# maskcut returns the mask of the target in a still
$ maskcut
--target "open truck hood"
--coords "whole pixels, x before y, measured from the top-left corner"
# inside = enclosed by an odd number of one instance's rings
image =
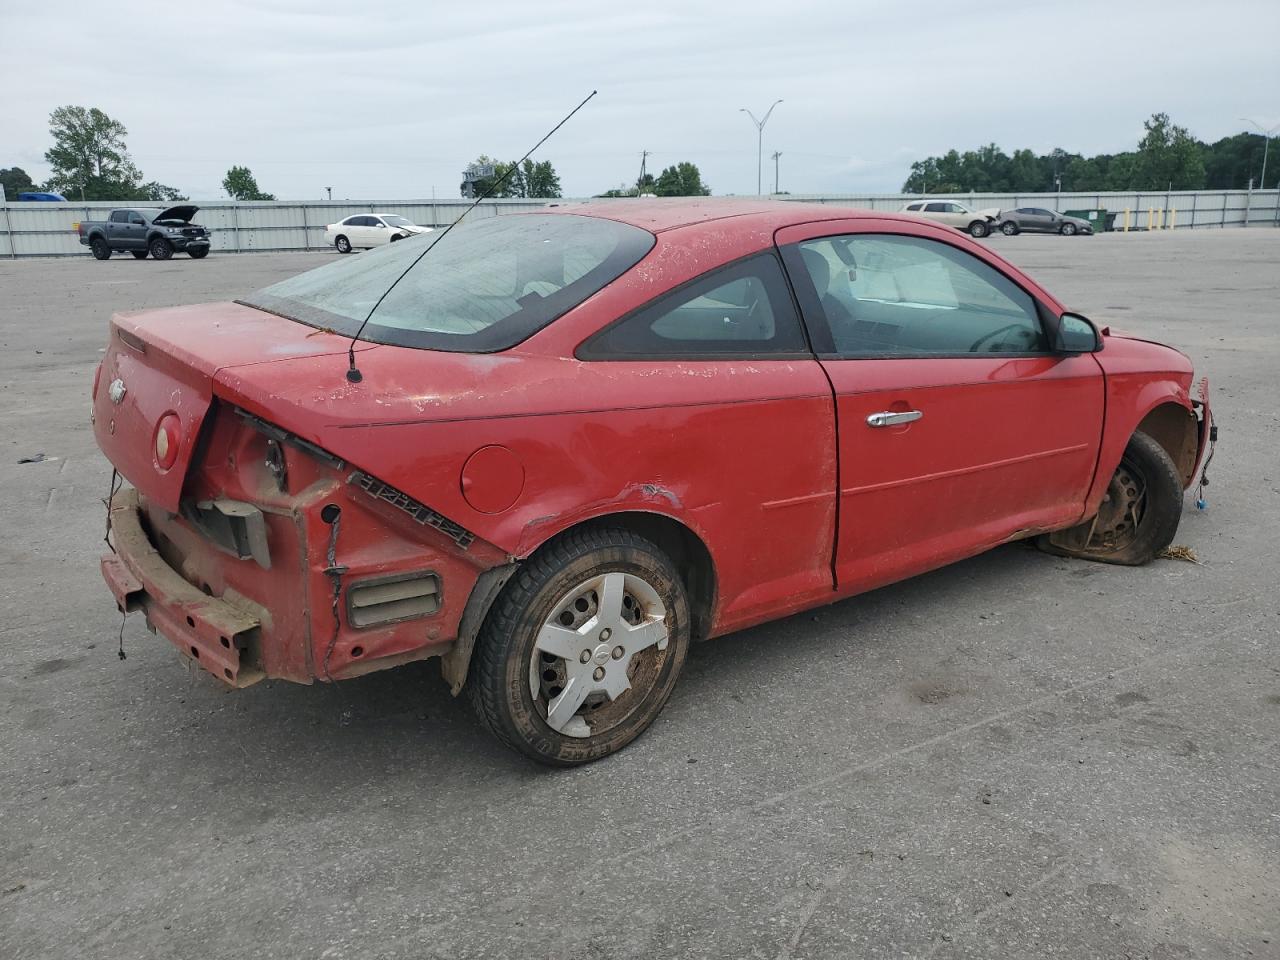
[[[170,207],[160,211],[152,222],[160,221],[172,220],[189,223],[191,222],[199,208],[197,205],[185,204]]]

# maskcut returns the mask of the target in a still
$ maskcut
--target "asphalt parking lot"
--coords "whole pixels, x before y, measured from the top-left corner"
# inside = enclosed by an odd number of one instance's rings
[[[200,262],[71,259],[0,262],[0,524],[0,723],[0,958],[779,957],[1151,958],[1280,956],[1280,599],[1275,562],[1280,531],[1280,229],[1071,238],[1024,236],[987,241],[1086,316],[1181,346],[1209,376],[1221,435],[1203,513],[1189,501],[1177,539],[1200,558],[1129,569],[1054,558],[1016,544],[900,585],[696,647],[673,699],[651,732],[621,754],[586,768],[558,772],[533,767],[493,742],[440,682],[433,662],[328,687],[265,683],[233,694],[187,669],[173,648],[130,617],[117,659],[120,618],[97,572],[109,471],[90,436],[88,394],[110,311],[230,298],[330,259],[332,254],[216,255]]]

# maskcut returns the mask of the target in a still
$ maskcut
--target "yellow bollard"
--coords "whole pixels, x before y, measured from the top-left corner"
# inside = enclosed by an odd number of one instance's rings
[[[1176,208],[1172,208],[1169,210],[1168,227],[1170,229],[1174,229],[1176,225]]]
[[[1130,228],[1130,222],[1131,210],[1127,206],[1124,210],[1124,221],[1123,232],[1129,232]]]
[[[1154,229],[1154,218],[1155,212],[1154,208],[1149,207],[1148,212],[1147,231],[1149,232]]]

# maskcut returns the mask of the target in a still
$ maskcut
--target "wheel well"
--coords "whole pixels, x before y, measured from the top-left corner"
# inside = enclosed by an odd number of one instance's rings
[[[619,528],[630,531],[654,543],[670,558],[684,582],[691,609],[691,634],[693,639],[704,639],[709,635],[714,614],[716,594],[716,579],[714,563],[708,549],[700,537],[682,523],[665,515],[638,511],[629,511],[596,517],[562,531],[557,537],[586,526]]]
[[[1191,483],[1198,452],[1198,421],[1193,413],[1177,403],[1167,402],[1156,407],[1145,416],[1136,429],[1146,434],[1158,443],[1169,455],[1176,467],[1185,487]]]

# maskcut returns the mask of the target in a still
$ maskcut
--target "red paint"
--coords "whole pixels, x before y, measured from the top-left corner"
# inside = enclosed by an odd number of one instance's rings
[[[715,566],[711,634],[765,621],[933,568],[1033,530],[1070,526],[1093,511],[1135,425],[1160,402],[1189,406],[1190,363],[1169,348],[1112,335],[1096,355],[879,360],[785,359],[592,362],[575,359],[576,347],[611,321],[675,286],[743,256],[823,234],[877,230],[930,238],[965,250],[1006,274],[1056,315],[1065,308],[1029,278],[984,247],[949,229],[908,218],[797,204],[721,201],[629,202],[559,209],[619,218],[657,232],[657,244],[634,269],[514,349],[490,355],[453,354],[360,343],[361,383],[346,381],[346,339],[242,306],[217,304],[118,316],[94,392],[95,434],[103,451],[143,496],[149,530],[187,581],[230,604],[241,598],[265,608],[258,654],[266,675],[302,681],[346,676],[448,651],[477,577],[487,569],[527,557],[553,536],[589,519],[636,513],[661,515],[681,524],[705,545]],[[336,554],[344,589],[357,580],[430,569],[442,578],[441,609],[430,617],[362,630],[335,619],[327,549],[334,528],[321,517],[328,506],[341,508]],[[216,549],[180,512],[182,504],[220,498],[249,502],[263,510],[271,554],[270,570]],[[268,438],[234,414],[238,407],[344,460],[339,468],[286,443],[284,490],[268,468]],[[169,411],[180,423],[174,466],[162,473],[154,461],[154,430]],[[867,429],[869,412],[917,409],[924,418],[892,429]],[[400,492],[378,500],[348,480],[358,470]],[[140,580],[126,555],[110,566],[115,591]],[[173,622],[176,600],[157,595],[147,613],[159,626]],[[121,403],[112,403],[108,387],[118,377],[128,386]],[[475,538],[463,547],[447,533],[450,521]],[[415,502],[434,512],[435,525],[414,520]]]

